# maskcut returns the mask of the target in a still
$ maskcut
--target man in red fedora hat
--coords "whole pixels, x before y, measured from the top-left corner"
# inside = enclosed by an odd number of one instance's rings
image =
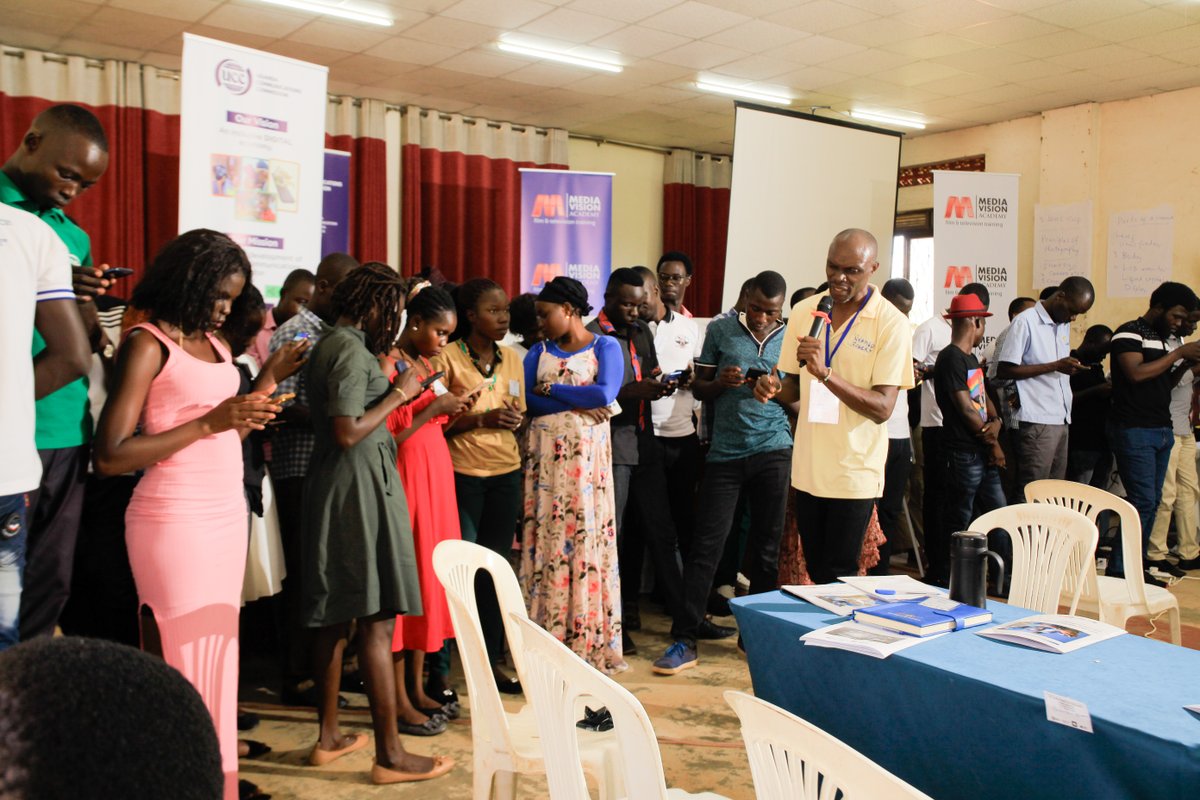
[[[987,317],[992,316],[978,297],[971,293],[954,296],[944,316],[952,326],[951,344],[940,352],[934,366],[934,392],[943,417],[942,450],[946,468],[944,474],[947,481],[938,541],[949,542],[952,532],[967,530],[978,498],[981,514],[1006,505],[998,471],[1006,463],[997,437],[1002,423],[986,391],[984,372],[973,350],[983,339]]]

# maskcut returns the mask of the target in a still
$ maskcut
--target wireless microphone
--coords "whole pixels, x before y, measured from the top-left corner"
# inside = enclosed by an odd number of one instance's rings
[[[813,313],[813,321],[808,336],[815,339],[819,334],[821,329],[822,323],[828,321],[833,307],[833,303],[832,298],[826,295],[819,302],[817,308]],[[799,364],[800,367],[804,367],[807,361],[803,360]]]

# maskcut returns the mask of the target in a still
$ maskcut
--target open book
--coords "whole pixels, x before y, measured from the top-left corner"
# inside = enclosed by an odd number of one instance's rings
[[[848,616],[856,609],[874,605],[879,601],[874,597],[856,588],[844,583],[833,583],[818,585],[785,585],[780,587],[783,592],[840,616]]]
[[[945,595],[945,590],[938,587],[923,583],[907,575],[889,575],[887,576],[848,576],[840,578],[840,581],[882,601],[893,602],[921,600],[927,597]]]
[[[853,621],[848,621],[814,630],[801,637],[806,646],[814,646],[847,650],[878,658],[885,658],[896,652],[938,637],[938,635],[923,637],[914,637]]]
[[[1035,615],[978,631],[978,635],[1009,642],[1036,649],[1059,653],[1067,653],[1125,633],[1121,628],[1094,620],[1068,615]]]

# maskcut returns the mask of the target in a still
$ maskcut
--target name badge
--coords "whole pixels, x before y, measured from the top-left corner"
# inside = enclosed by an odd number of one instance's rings
[[[810,383],[810,390],[808,410],[808,422],[814,424],[838,424],[840,417],[840,402],[824,383],[814,379]]]
[[[517,379],[510,379],[509,384],[509,394],[513,397],[520,397],[521,393],[520,388],[520,381]]]

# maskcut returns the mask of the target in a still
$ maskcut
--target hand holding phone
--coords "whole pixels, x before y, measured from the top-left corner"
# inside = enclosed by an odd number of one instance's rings
[[[106,280],[114,280],[130,276],[130,275],[134,274],[134,270],[130,268],[114,267],[116,268],[110,268],[103,271],[101,277]]]
[[[431,374],[422,380],[419,385],[419,389],[423,391],[428,388],[435,382],[444,376],[444,371],[438,371]]]

